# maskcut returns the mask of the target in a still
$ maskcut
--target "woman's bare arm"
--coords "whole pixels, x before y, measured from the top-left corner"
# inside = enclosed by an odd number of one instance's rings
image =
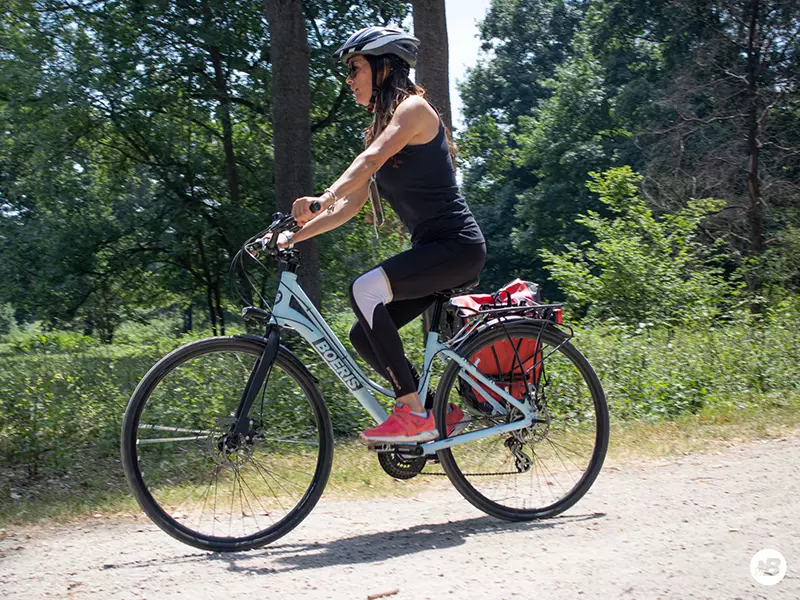
[[[324,210],[304,225],[302,229],[296,232],[293,237],[294,243],[305,240],[338,227],[355,216],[368,200],[368,183],[337,202],[331,212]]]
[[[361,153],[329,189],[339,198],[346,197],[367,185],[371,176],[379,170],[384,163],[410,143],[423,139],[426,141],[435,136],[439,126],[439,117],[423,97],[411,96],[399,105],[389,124],[365,151]],[[295,201],[292,212],[298,222],[305,222],[314,218],[309,208],[312,202],[321,200],[315,197],[303,197]],[[327,208],[333,201],[329,194],[324,196],[323,208]]]

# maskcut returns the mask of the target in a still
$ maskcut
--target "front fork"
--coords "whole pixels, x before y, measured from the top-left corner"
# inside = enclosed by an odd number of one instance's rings
[[[277,355],[280,337],[280,329],[273,325],[269,325],[266,334],[267,341],[263,353],[256,361],[250,374],[249,379],[241,397],[229,435],[233,440],[237,440],[249,433],[250,429],[250,423],[247,417],[255,399],[261,389]]]

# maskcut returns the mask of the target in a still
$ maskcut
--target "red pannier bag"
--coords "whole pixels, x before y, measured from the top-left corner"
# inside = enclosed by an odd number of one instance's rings
[[[469,357],[470,364],[477,364],[478,370],[493,381],[496,385],[517,399],[523,399],[528,384],[537,385],[541,371],[542,347],[535,339],[513,338],[500,340]],[[525,315],[524,307],[539,305],[539,289],[537,284],[516,279],[493,294],[470,294],[451,298],[449,307],[457,309],[458,316],[466,319],[483,311],[509,307],[521,307],[520,312],[510,311],[516,314]],[[481,412],[491,413],[494,409],[486,396],[490,395],[494,400],[502,402],[501,397],[495,393],[479,391],[460,380],[460,393],[472,400]]]

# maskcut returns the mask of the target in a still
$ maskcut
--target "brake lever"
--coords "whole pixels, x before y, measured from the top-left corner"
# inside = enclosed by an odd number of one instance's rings
[[[260,251],[269,250],[273,255],[276,248],[279,235],[284,231],[296,232],[303,228],[294,219],[292,215],[283,215],[280,213],[274,213],[272,222],[266,230],[254,238],[252,242],[245,244],[245,249],[253,258],[252,250],[257,249]],[[317,201],[313,201],[309,207],[312,213],[318,213],[321,209],[321,204]],[[269,241],[265,244],[263,242],[263,237],[271,233]]]

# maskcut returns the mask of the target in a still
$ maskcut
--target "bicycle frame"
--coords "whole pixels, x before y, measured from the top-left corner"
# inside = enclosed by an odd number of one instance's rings
[[[287,270],[282,273],[269,324],[297,331],[314,349],[377,423],[381,423],[389,417],[376,398],[373,392],[392,398],[396,397],[393,391],[370,380],[361,370],[309,299],[298,282],[296,273]],[[464,371],[459,375],[470,385],[483,393],[499,414],[505,414],[506,410],[487,391],[491,392],[519,410],[524,417],[512,423],[500,425],[442,440],[419,444],[426,456],[446,448],[460,444],[473,442],[486,437],[529,427],[538,416],[535,409],[521,402],[497,386],[473,365],[440,341],[438,332],[431,330],[426,341],[423,370],[418,389],[420,397],[425,397],[429,386],[433,359],[438,356],[455,361]],[[293,300],[300,310],[291,306]]]

